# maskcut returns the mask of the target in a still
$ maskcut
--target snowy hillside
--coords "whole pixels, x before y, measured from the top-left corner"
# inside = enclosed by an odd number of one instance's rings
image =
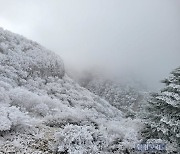
[[[92,71],[88,71],[79,77],[75,78],[80,85],[85,88],[109,102],[110,104],[123,112],[126,117],[130,117],[132,118],[136,117],[140,110],[142,111],[143,106],[147,101],[148,94],[144,88],[141,83],[134,81],[135,80],[122,79],[122,77],[114,78],[113,76],[107,75],[102,75],[99,73],[95,73]]]
[[[125,119],[120,111],[104,100],[81,87],[66,75],[63,63],[60,57],[36,43],[16,34],[0,29],[0,153],[68,153],[72,154],[97,153],[111,153],[115,152],[120,153],[127,153],[133,149],[135,144],[139,142],[139,132],[142,126],[139,120]]]

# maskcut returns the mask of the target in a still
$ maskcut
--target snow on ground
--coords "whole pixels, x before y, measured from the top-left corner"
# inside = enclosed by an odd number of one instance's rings
[[[68,153],[72,154],[97,153],[111,153],[115,152],[120,153],[126,153],[134,148],[134,144],[138,143],[140,138],[139,132],[142,127],[140,120],[125,119],[122,115],[121,111],[109,104],[108,102],[93,94],[86,89],[81,87],[66,75],[63,63],[60,57],[36,43],[16,34],[0,29],[0,153],[32,153],[36,154],[45,153]]]

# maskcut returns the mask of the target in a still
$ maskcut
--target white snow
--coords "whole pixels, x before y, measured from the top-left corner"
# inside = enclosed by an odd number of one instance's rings
[[[112,153],[112,151],[122,152],[126,148],[130,149],[134,147],[134,144],[138,142],[140,136],[138,134],[142,126],[141,122],[138,120],[124,119],[120,110],[110,105],[108,102],[93,94],[84,88],[81,87],[66,75],[63,63],[60,57],[36,43],[16,34],[0,29],[0,132],[1,136],[0,141],[0,146],[1,152],[24,153],[43,153],[68,152],[72,154],[78,153],[79,154],[92,152],[93,153]]]

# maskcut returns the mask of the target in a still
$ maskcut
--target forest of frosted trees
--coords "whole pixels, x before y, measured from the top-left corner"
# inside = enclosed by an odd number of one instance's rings
[[[170,75],[170,77],[163,80],[165,87],[160,91],[156,93],[150,94],[141,91],[130,85],[126,84],[117,83],[113,81],[94,77],[83,80],[77,83],[67,75],[63,62],[60,57],[36,43],[27,39],[22,36],[0,29],[0,154],[13,153],[18,154],[25,153],[42,154],[46,153],[69,154],[109,154],[116,153],[120,154],[139,153],[136,148],[136,145],[142,143],[157,142],[166,144],[166,150],[157,152],[168,153],[179,152],[180,143],[180,68],[175,69]]]

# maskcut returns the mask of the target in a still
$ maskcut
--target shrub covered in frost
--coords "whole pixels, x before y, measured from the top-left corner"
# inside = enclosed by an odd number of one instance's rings
[[[85,153],[96,153],[106,149],[108,144],[105,137],[97,130],[92,126],[82,126],[72,125],[68,125],[64,127],[64,129],[59,132],[55,134],[55,139],[58,144],[57,147],[57,151],[60,152],[67,152],[72,154]]]
[[[48,106],[43,102],[42,96],[38,96],[38,95],[31,92],[23,88],[14,88],[16,89],[12,89],[9,93],[9,94],[11,101],[11,105],[13,105],[22,108],[20,109],[25,109],[26,111],[36,113],[38,115],[44,116],[48,114],[50,110]]]
[[[30,117],[26,115],[27,114],[21,112],[18,108],[14,107],[0,107],[0,131],[6,131],[11,129],[19,125],[26,125],[30,123]]]

